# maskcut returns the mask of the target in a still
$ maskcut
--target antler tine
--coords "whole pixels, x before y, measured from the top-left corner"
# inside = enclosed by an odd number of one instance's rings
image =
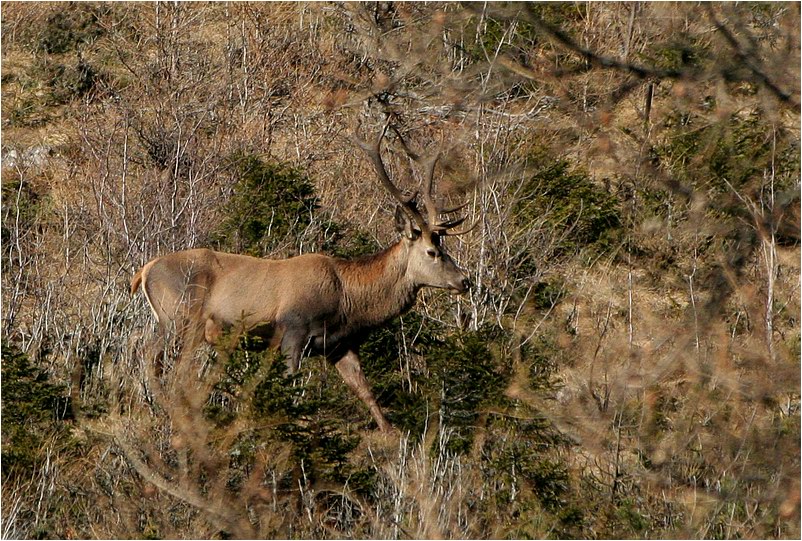
[[[438,223],[434,228],[438,231],[442,231],[444,234],[448,234],[447,231],[458,226],[464,222],[468,218],[466,216],[456,219]]]
[[[437,163],[440,157],[441,150],[439,147],[436,152],[425,161],[425,168],[423,192],[423,203],[428,215],[428,222],[432,228],[436,227],[437,221],[440,213],[436,206],[432,193],[434,172]]]
[[[449,214],[460,211],[461,210],[467,207],[470,203],[470,201],[468,201],[464,203],[455,207],[450,208],[441,210],[440,213],[443,214]]]
[[[475,228],[478,222],[473,224],[470,228],[460,232],[450,232],[448,231],[462,224],[467,219],[467,215],[460,218],[457,218],[443,222],[438,223],[434,228],[440,235],[460,235],[466,233]],[[440,210],[440,214],[450,214],[461,210],[467,207],[470,203],[469,201],[455,207]]]
[[[451,236],[459,236],[468,233],[477,227],[481,221],[481,219],[477,219],[471,226],[461,231],[455,232],[446,231],[440,234]],[[453,222],[449,222],[450,226],[448,227],[455,227],[464,221],[466,217],[460,219]]]

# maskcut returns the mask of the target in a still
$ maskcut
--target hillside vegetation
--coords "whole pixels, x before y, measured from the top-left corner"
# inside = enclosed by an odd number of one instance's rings
[[[2,537],[13,538],[800,538],[800,3],[70,3],[2,3]],[[129,294],[129,279],[147,260],[197,246],[279,259],[313,251],[351,258],[375,252],[395,241],[394,203],[351,135],[371,135],[387,123],[384,160],[403,189],[416,190],[420,177],[406,150],[424,154],[441,145],[445,150],[435,175],[438,201],[451,206],[465,202],[471,231],[445,243],[475,284],[466,296],[424,289],[412,311],[370,334],[361,349],[364,371],[396,434],[381,434],[366,409],[323,358],[307,357],[295,376],[257,337],[245,337],[231,354],[170,348],[159,370],[152,360],[159,343],[143,296]]]

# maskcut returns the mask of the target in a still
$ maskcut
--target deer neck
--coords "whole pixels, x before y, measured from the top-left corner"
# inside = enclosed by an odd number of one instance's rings
[[[407,277],[408,247],[402,240],[375,255],[349,261],[342,261],[340,265],[340,274],[343,289],[344,313],[349,326],[355,329],[377,326],[407,311],[414,303],[420,286],[415,284]]]

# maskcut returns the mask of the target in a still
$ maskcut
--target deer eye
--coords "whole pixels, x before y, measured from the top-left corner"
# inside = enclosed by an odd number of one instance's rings
[[[427,251],[427,255],[433,258],[435,258],[437,255],[437,251],[433,249],[428,249]]]

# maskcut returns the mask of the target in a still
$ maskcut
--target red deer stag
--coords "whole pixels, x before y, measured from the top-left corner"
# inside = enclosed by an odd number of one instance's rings
[[[436,208],[432,193],[432,180],[439,152],[425,160],[405,150],[423,166],[423,205],[427,213],[425,217],[417,208],[417,192],[406,198],[390,179],[380,153],[380,146],[387,130],[386,124],[372,145],[354,135],[354,140],[370,159],[381,183],[399,203],[395,215],[395,224],[402,237],[395,244],[376,254],[354,260],[346,260],[319,254],[307,254],[283,260],[272,260],[199,249],[178,252],[155,258],[142,267],[131,280],[131,293],[135,293],[140,286],[163,332],[175,331],[185,347],[195,348],[203,340],[215,346],[224,331],[241,332],[257,328],[269,337],[271,347],[281,348],[291,372],[297,371],[304,351],[323,355],[335,365],[345,382],[367,406],[381,431],[391,430],[391,426],[382,413],[363,374],[357,353],[359,345],[369,330],[405,312],[414,304],[418,291],[423,287],[443,288],[459,293],[467,291],[471,282],[444,249],[440,239],[465,219],[439,222],[439,216],[462,208],[441,211]]]

